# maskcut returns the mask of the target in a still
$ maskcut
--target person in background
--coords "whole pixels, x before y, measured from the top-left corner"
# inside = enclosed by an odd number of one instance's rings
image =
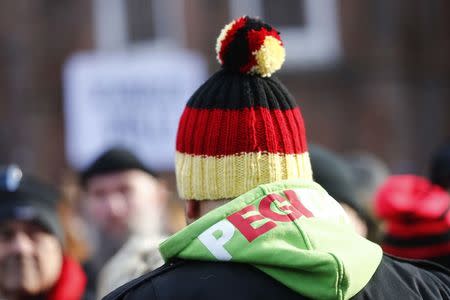
[[[0,170],[0,298],[8,300],[26,300],[30,299],[57,300],[79,300],[83,299],[86,283],[86,277],[79,263],[65,253],[64,232],[58,213],[59,196],[53,188],[32,177],[23,174],[21,170],[14,164]]]
[[[382,234],[380,221],[374,213],[374,204],[375,196],[380,186],[383,184],[390,174],[389,168],[381,159],[370,153],[366,152],[354,152],[344,156],[346,163],[350,166],[352,175],[352,184],[355,189],[355,194],[358,201],[366,214],[372,222],[372,225],[370,226],[368,238],[372,241],[378,243],[381,241]]]
[[[450,195],[439,186],[431,183],[428,179],[412,175],[399,175],[389,177],[379,190],[375,199],[375,211],[379,218],[385,222],[385,234],[382,240],[382,246],[385,252],[396,256],[414,259],[427,259],[438,263],[450,269]]]
[[[65,243],[65,251],[67,255],[79,262],[88,276],[86,265],[91,255],[88,238],[90,229],[80,213],[80,192],[78,180],[78,175],[71,170],[67,170],[62,177],[61,183],[59,188],[61,196],[58,205],[58,211],[64,231]],[[89,277],[87,276],[87,282],[83,300],[95,300],[96,294],[94,283],[89,281]]]
[[[353,183],[352,170],[348,164],[335,153],[317,145],[310,145],[309,150],[314,180],[318,183],[335,199],[339,202],[344,209],[354,225],[357,232],[364,237],[373,236],[373,222],[365,211],[363,206],[360,202],[356,195],[356,188]]]
[[[367,240],[357,233],[341,206],[318,184],[313,181],[303,118],[295,100],[282,83],[272,75],[284,63],[285,51],[278,30],[260,20],[244,16],[223,27],[215,47],[223,68],[210,77],[190,98],[179,122],[176,146],[176,168],[177,186],[180,197],[185,200],[186,215],[189,225],[160,244],[160,251],[166,261],[165,265],[125,285],[106,296],[103,300],[178,299],[235,299],[284,299],[450,299],[450,272],[433,264],[406,262],[384,255],[379,246]]]
[[[81,181],[84,193],[83,197],[89,222],[93,223],[97,229],[98,234],[98,248],[91,260],[91,278],[96,279],[97,299],[115,288],[147,271],[154,269],[164,263],[158,251],[158,244],[162,238],[163,224],[163,212],[168,193],[163,183],[159,181],[155,172],[145,166],[134,154],[127,150],[119,148],[112,148],[101,155],[85,170],[81,174]]]
[[[373,205],[374,197],[380,186],[383,184],[390,174],[390,171],[387,165],[379,158],[370,153],[364,152],[354,152],[344,156],[345,160],[351,168],[353,176],[352,177],[353,185],[355,188],[357,199],[362,203],[365,210],[371,215],[373,215]]]
[[[442,146],[438,148],[432,157],[431,161],[430,176],[431,181],[435,184],[440,186],[448,192],[450,193],[450,139],[448,139]]]

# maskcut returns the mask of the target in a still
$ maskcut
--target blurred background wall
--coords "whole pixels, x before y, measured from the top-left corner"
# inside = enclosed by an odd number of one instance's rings
[[[295,50],[278,75],[297,99],[302,109],[307,126],[308,139],[342,153],[357,151],[372,152],[387,162],[392,171],[424,173],[431,152],[450,132],[450,2],[445,0],[373,0],[250,0],[246,1],[224,0],[32,0],[0,1],[0,163],[17,162],[27,170],[58,184],[69,167],[65,154],[65,128],[63,108],[63,85],[62,76],[64,64],[70,56],[81,50],[111,51],[124,50],[148,44],[185,48],[198,52],[206,58],[211,73],[219,68],[215,58],[215,40],[221,28],[233,17],[246,9],[255,10],[272,24],[292,28],[289,33],[295,41],[285,46]]]

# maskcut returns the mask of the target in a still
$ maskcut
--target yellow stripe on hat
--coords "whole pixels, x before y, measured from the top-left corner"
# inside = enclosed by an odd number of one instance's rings
[[[256,152],[258,153],[246,153],[216,157],[212,156],[204,156],[187,154],[176,152],[176,166],[177,186],[180,197],[184,199],[201,200],[208,200],[227,199],[236,197],[262,184],[288,179],[299,178],[308,179],[312,179],[312,172],[308,152],[300,154],[279,154]]]

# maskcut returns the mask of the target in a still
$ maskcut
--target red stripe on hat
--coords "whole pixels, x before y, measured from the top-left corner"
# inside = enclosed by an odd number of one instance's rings
[[[420,223],[407,224],[405,223],[388,223],[387,231],[389,235],[404,238],[409,238],[421,236],[437,235],[442,234],[448,231],[450,227],[450,213],[447,217],[440,220],[431,221]]]
[[[186,107],[181,117],[178,132],[176,150],[182,153],[197,155],[215,156],[230,155],[239,153],[260,152],[294,154],[300,154],[307,151],[307,147],[304,124],[299,107],[289,110],[272,110],[261,107],[236,110],[208,109],[198,109]]]
[[[450,240],[442,244],[435,244],[421,247],[407,248],[402,248],[384,244],[382,247],[385,252],[392,255],[406,258],[415,259],[424,259],[442,256],[449,255],[450,253]]]

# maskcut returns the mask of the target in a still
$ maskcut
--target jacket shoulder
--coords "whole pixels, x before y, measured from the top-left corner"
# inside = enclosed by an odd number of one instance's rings
[[[162,300],[171,299],[185,300],[214,299],[218,300],[227,299],[241,300],[254,299],[264,300],[269,299],[300,300],[307,299],[250,265],[226,262],[208,262],[179,260],[166,265],[123,286],[108,296],[103,300],[117,300],[154,299]]]
[[[182,263],[182,261],[176,261],[165,264],[151,272],[145,274],[121,286],[102,298],[104,300],[116,300],[125,299],[125,295],[126,296],[135,290],[141,288],[139,287],[145,286],[149,291],[153,291],[153,284],[152,279],[162,275],[172,269],[175,269],[178,265]],[[158,299],[155,293],[148,293],[147,298],[149,300],[154,299]]]
[[[353,299],[357,300],[368,299],[450,299],[450,271],[444,267],[428,261],[410,260],[393,257],[388,255],[384,255],[380,265],[371,279],[364,289],[356,295]]]

